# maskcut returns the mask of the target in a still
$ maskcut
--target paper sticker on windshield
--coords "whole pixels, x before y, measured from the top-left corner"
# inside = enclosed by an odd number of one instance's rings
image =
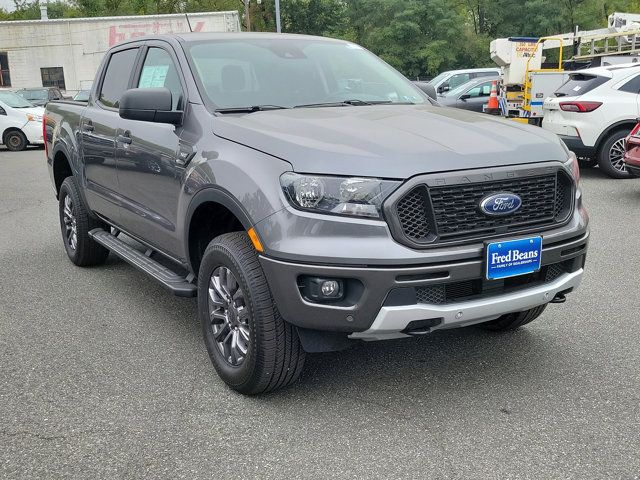
[[[577,91],[576,92],[580,90],[581,90],[581,86],[579,85],[575,86],[573,89],[573,91]]]
[[[141,88],[157,88],[165,86],[165,80],[168,72],[169,66],[167,65],[160,65],[158,66],[145,66],[142,71],[138,87]]]

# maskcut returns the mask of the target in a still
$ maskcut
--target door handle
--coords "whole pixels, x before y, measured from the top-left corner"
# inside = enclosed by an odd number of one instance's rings
[[[125,144],[130,144],[132,143],[132,139],[129,131],[127,131],[122,134],[117,135],[117,142]]]
[[[90,132],[94,131],[94,127],[91,121],[89,120],[90,121],[83,122],[82,125],[82,130],[85,131]]]

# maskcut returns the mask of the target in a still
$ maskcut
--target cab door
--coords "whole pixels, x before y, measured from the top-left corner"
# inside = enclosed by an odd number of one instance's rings
[[[188,151],[191,147],[181,140],[182,126],[126,119],[120,119],[116,135],[115,149],[119,175],[119,189],[121,205],[120,222],[123,228],[162,251],[177,258],[181,253],[180,246],[181,242],[176,231],[178,199],[185,167],[184,159],[178,160],[178,153]],[[175,53],[170,45],[161,41],[148,41],[142,55],[141,65],[133,83],[133,88],[168,88],[172,94],[172,111],[182,111],[187,104],[185,82],[179,69]]]
[[[488,81],[475,86],[469,89],[463,94],[459,98],[456,103],[456,107],[464,109],[479,112],[483,112],[483,105],[487,103],[490,96],[492,81]]]
[[[118,105],[121,95],[128,89],[132,78],[140,48],[129,47],[114,51],[107,60],[105,72],[97,87],[96,96],[89,101],[82,117],[78,119],[82,148],[87,200],[91,209],[113,222],[118,223],[120,207],[118,195],[119,187],[115,156],[115,141],[117,126],[119,122]]]

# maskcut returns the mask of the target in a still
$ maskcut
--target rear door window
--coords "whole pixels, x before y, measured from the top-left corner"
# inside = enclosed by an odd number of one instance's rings
[[[578,74],[571,74],[568,81],[563,84],[555,93],[555,97],[574,96],[582,95],[592,90],[610,80],[610,78],[596,75]]]
[[[620,87],[619,90],[622,91],[631,93],[636,94],[640,93],[640,74],[638,75],[637,75],[633,78]]]

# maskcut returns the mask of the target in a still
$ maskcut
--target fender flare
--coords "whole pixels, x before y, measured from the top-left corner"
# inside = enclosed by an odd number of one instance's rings
[[[187,262],[190,264],[191,253],[189,247],[189,240],[190,228],[193,215],[199,206],[207,202],[212,202],[220,204],[229,210],[240,222],[246,231],[254,225],[247,211],[237,199],[226,190],[221,187],[215,186],[207,186],[198,191],[192,198],[186,211],[183,238]]]
[[[597,139],[595,143],[595,148],[597,152],[599,152],[601,145],[610,134],[614,131],[619,129],[624,125],[629,124],[633,124],[633,125],[637,124],[637,119],[633,118],[628,119],[619,121],[607,127],[600,135]]]

